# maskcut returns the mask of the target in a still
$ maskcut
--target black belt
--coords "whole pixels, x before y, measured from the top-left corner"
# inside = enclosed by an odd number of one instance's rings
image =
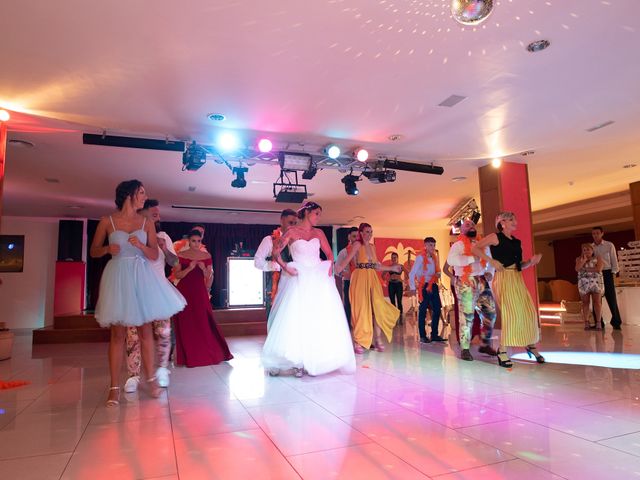
[[[357,268],[360,269],[375,269],[376,264],[374,263],[357,263]]]

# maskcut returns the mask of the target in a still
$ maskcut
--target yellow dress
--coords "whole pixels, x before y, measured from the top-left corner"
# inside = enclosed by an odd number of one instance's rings
[[[393,329],[399,317],[400,310],[384,299],[382,287],[375,269],[369,268],[357,268],[352,272],[349,294],[351,305],[351,322],[354,341],[363,347],[368,349],[372,345],[373,335],[373,320],[379,326],[389,342],[391,342]],[[356,264],[367,264],[369,260],[366,253],[366,249],[362,246],[356,256]]]

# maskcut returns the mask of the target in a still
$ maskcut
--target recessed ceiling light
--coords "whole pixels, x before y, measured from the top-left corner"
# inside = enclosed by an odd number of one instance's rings
[[[224,114],[220,113],[211,113],[207,115],[207,116],[209,120],[219,122],[223,121],[227,118],[226,117]]]
[[[612,120],[610,120],[594,126],[585,130],[588,132],[591,132],[604,128],[616,122]]]
[[[188,186],[188,191],[190,192],[194,192],[196,191],[196,187],[194,186]]]
[[[44,178],[45,181],[49,183],[60,183],[60,180],[56,178]]]
[[[538,52],[544,50],[550,46],[550,42],[547,40],[544,39],[536,41],[530,43],[527,47],[527,51],[531,52],[532,53]]]
[[[626,169],[637,167],[636,166],[638,165],[636,164],[630,163],[632,164],[626,164],[622,167]]]
[[[529,150],[521,152],[521,156],[528,156],[536,154],[534,153],[536,152],[532,150]]]
[[[403,135],[399,134],[391,134],[393,135],[389,135],[388,138],[391,141],[398,141],[402,139],[403,139]]]
[[[20,148],[32,148],[36,145],[33,143],[25,140],[15,139],[9,139],[7,143],[12,146]]]
[[[456,176],[451,179],[452,182],[458,182],[466,180],[468,178],[465,176]]]

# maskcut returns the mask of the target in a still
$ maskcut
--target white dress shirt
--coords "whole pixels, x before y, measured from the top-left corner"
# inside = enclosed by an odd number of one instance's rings
[[[165,262],[166,260],[164,251],[158,246],[159,255],[156,260],[148,260],[151,264],[155,271],[159,274],[164,278],[165,276]],[[165,242],[167,248],[171,253],[177,257],[173,244],[170,238],[166,232],[158,232],[157,235],[158,238],[163,238]]]
[[[470,276],[482,276],[487,272],[493,273],[493,267],[487,262],[486,266],[483,266],[481,259],[472,255],[465,255],[464,250],[465,246],[463,241],[459,240],[452,245],[448,255],[447,262],[454,267],[455,276],[463,276],[465,267],[471,265],[471,271]],[[487,256],[491,257],[490,250],[487,246],[484,251]]]
[[[601,244],[597,245],[594,243],[592,244],[594,248],[595,254],[601,258],[603,262],[603,270],[610,270],[614,274],[618,273],[619,269],[616,251],[615,247],[613,243],[602,239]]]
[[[275,260],[268,260],[266,259],[272,255],[273,247],[273,242],[272,235],[264,237],[257,250],[254,257],[254,267],[263,271],[280,271],[281,269],[280,265]]]
[[[340,277],[344,280],[350,280],[351,274],[351,269],[349,264],[347,264],[342,272],[336,272],[336,275]],[[336,265],[345,259],[348,254],[346,246],[345,248],[341,250],[338,254],[335,264]]]
[[[409,280],[410,290],[416,290],[416,278],[425,278],[425,282],[433,276],[436,272],[436,268],[435,261],[437,261],[437,255],[435,260],[429,261],[424,265],[425,259],[424,261],[425,255],[424,254],[417,256],[417,257],[411,270],[409,274]]]

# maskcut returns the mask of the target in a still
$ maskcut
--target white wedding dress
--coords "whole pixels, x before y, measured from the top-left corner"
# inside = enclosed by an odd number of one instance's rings
[[[288,278],[286,284],[279,288],[269,317],[270,329],[262,352],[262,364],[267,369],[287,370],[294,368],[303,368],[311,375],[319,375],[338,370],[344,373],[355,373],[355,359],[352,341],[342,302],[336,287],[334,277],[329,274],[333,262],[320,260],[320,239],[314,238],[308,241],[300,239],[293,242],[289,248],[293,259],[288,265],[296,269],[299,274]]]

